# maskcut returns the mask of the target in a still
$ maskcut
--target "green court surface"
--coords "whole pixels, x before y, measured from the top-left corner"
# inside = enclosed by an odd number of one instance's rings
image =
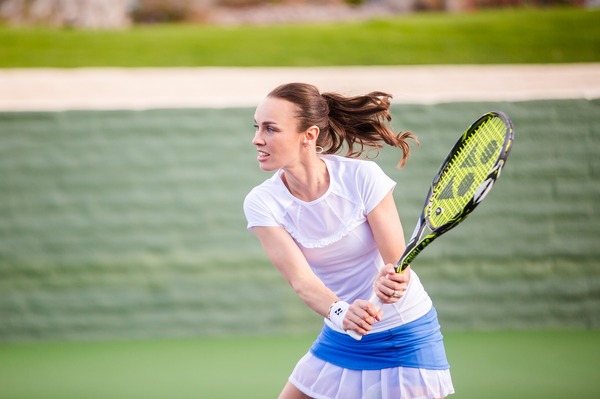
[[[310,345],[312,337],[308,336],[246,338],[214,338],[179,340],[115,342],[0,344],[0,397],[4,399],[111,399],[196,398],[219,399],[243,398],[254,399],[275,398],[295,363]],[[450,397],[455,399],[496,398],[560,399],[597,397],[600,387],[598,372],[600,368],[600,331],[513,331],[509,332],[451,332],[444,335],[457,393]]]

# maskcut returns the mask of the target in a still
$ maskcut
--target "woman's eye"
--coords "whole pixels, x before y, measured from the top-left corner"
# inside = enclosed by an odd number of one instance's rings
[[[278,131],[275,127],[267,125],[264,125],[261,130],[261,126],[258,124],[254,124],[255,133],[256,132],[258,132],[262,130],[263,132],[268,133],[270,134],[275,133]]]

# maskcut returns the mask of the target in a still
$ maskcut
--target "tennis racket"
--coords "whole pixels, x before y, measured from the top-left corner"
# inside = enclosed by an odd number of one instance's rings
[[[500,175],[512,147],[514,136],[513,126],[509,118],[503,112],[489,112],[482,116],[469,127],[454,146],[442,164],[431,185],[420,218],[402,256],[396,265],[396,272],[402,273],[406,268],[421,252],[427,246],[437,238],[455,227],[467,217],[487,195]],[[382,303],[374,293],[369,301],[381,309]],[[348,334],[359,341],[363,337],[357,333],[348,329]],[[431,231],[422,238],[426,226]]]

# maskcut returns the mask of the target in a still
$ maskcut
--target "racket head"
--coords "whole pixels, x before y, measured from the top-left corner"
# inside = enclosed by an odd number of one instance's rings
[[[431,185],[421,215],[410,240],[396,267],[396,272],[402,272],[418,255],[428,245],[438,237],[459,224],[470,214],[489,192],[498,178],[512,148],[514,133],[512,122],[503,112],[493,111],[483,115],[470,126],[456,143],[442,164]],[[431,232],[421,239],[426,226]]]
[[[442,164],[432,183],[425,205],[423,213],[428,228],[439,235],[455,226],[467,217],[484,198],[489,192],[498,178],[512,148],[514,137],[514,129],[511,121],[503,112],[493,111],[485,114],[473,123],[459,139]]]

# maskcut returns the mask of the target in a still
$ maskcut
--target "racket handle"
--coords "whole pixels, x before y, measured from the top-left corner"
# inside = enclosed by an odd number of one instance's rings
[[[381,309],[382,305],[382,303],[376,295],[374,292],[368,301],[370,302],[376,306],[377,310]],[[346,330],[347,334],[356,340],[361,340],[363,336],[352,330]]]

